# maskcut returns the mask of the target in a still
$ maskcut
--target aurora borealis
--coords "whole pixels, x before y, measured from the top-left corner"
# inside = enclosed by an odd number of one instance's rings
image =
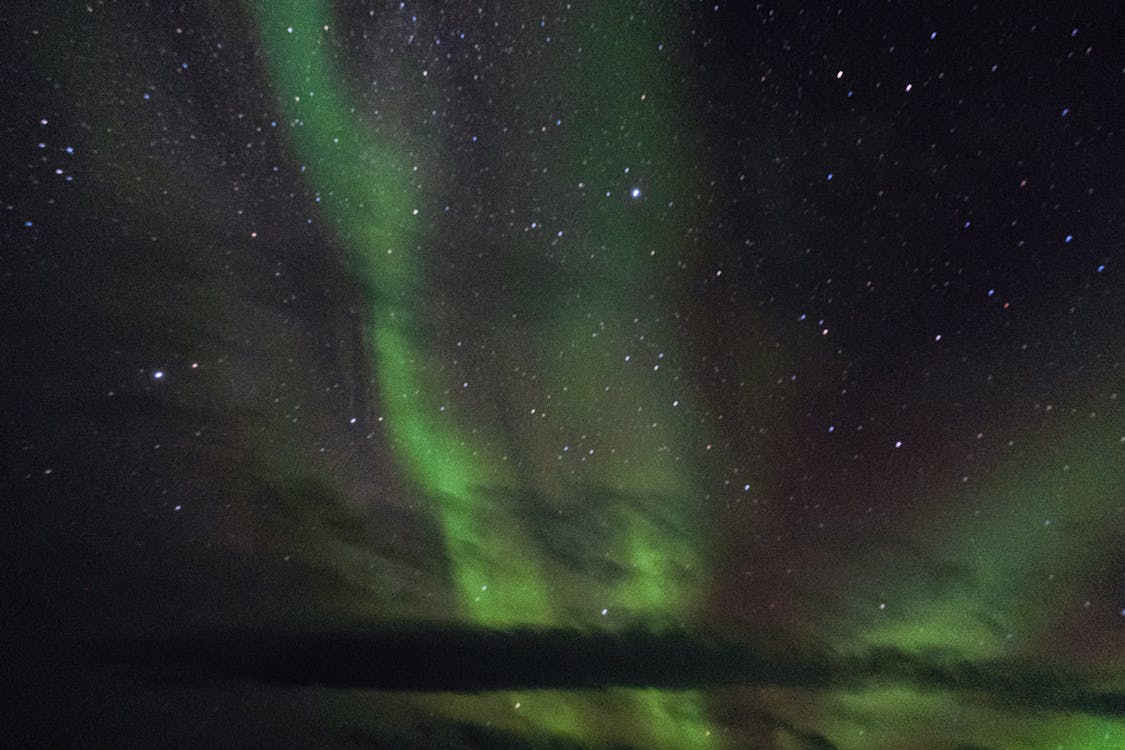
[[[11,514],[5,530],[16,738],[25,746],[909,749],[1125,749],[1125,287],[1118,265],[1124,242],[1125,15],[1112,5],[1042,13],[1019,6],[955,12],[868,4],[832,11],[762,3],[397,3],[248,0],[194,5],[109,3],[4,10],[8,77],[5,113],[5,428]]]

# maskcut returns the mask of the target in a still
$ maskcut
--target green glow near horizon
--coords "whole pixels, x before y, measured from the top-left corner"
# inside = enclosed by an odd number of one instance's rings
[[[911,591],[907,581],[887,580],[891,598],[898,596],[903,615],[887,617],[881,626],[869,627],[861,636],[866,643],[904,648],[950,648],[972,658],[996,658],[1016,654],[1057,617],[1051,606],[1059,591],[1068,591],[1079,603],[1084,596],[1082,574],[1104,558],[1103,549],[1123,520],[1122,507],[1114,502],[1125,482],[1125,468],[1119,464],[1119,448],[1111,432],[1059,435],[1056,444],[1066,446],[1022,463],[1018,471],[981,481],[981,506],[962,525],[947,527],[947,534],[929,537],[930,553],[934,558],[962,563],[970,573],[943,595],[921,597]],[[1066,529],[1084,528],[1089,544],[1076,548]],[[982,622],[982,613],[990,615],[993,622]],[[925,529],[919,529],[917,538],[926,539]]]
[[[922,518],[915,539],[926,539],[933,560],[954,561],[965,566],[964,579],[936,594],[914,577],[917,571],[887,572],[883,585],[889,606],[875,618],[855,615],[850,640],[918,652],[936,648],[965,660],[1017,658],[1038,659],[1053,648],[1054,626],[1067,612],[1057,602],[1069,602],[1075,611],[1089,592],[1083,573],[1096,569],[1124,518],[1119,498],[1125,479],[1116,432],[1108,425],[1073,431],[1058,431],[1039,454],[1020,461],[1018,469],[997,474],[980,482],[978,512],[966,512],[966,520],[934,536],[934,518]],[[972,740],[987,748],[1022,749],[1108,750],[1125,746],[1125,725],[1116,720],[1062,711],[1056,713],[1016,710],[992,703],[986,696],[898,687],[825,694],[814,699],[822,714],[818,722],[842,748],[923,748]],[[1077,550],[1067,528],[1084,529],[1087,543]],[[923,742],[909,733],[918,725],[932,728]],[[934,728],[948,726],[947,738]]]

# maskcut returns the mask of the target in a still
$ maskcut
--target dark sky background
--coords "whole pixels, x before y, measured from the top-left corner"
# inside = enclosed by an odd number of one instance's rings
[[[786,2],[247,2],[19,3],[3,7],[3,321],[4,628],[9,646],[11,733],[22,746],[602,748],[1125,748],[1125,198],[1125,12],[1116,3],[962,4],[863,2],[828,8]]]

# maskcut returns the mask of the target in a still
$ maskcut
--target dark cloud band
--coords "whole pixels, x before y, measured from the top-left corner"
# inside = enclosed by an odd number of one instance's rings
[[[611,687],[646,687],[688,689],[733,685],[855,690],[894,684],[978,695],[1003,706],[1125,717],[1125,691],[1098,686],[1093,678],[1016,661],[973,661],[937,651],[914,653],[883,647],[849,655],[793,645],[752,645],[723,638],[634,630],[619,634],[590,634],[568,629],[516,630],[429,627],[373,630],[365,633],[321,632],[280,634],[244,630],[200,638],[184,638],[118,645],[107,651],[114,658],[151,667],[193,671],[225,678],[252,680],[281,685],[320,685],[325,687],[428,692],[473,692],[514,689],[593,689]]]

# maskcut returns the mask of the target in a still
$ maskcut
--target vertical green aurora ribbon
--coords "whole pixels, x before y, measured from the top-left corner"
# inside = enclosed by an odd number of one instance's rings
[[[582,304],[572,311],[563,306],[541,334],[544,357],[564,353],[547,377],[561,395],[553,409],[577,431],[596,428],[599,419],[618,419],[635,429],[640,445],[630,458],[591,472],[587,482],[599,486],[599,497],[618,498],[604,516],[614,528],[604,554],[625,572],[611,584],[578,581],[595,589],[563,595],[551,589],[523,522],[486,493],[520,489],[526,478],[516,476],[503,459],[502,440],[481,438],[488,426],[465,427],[440,409],[442,364],[426,337],[423,265],[418,255],[423,240],[425,195],[412,176],[408,157],[412,144],[382,134],[358,113],[334,64],[331,10],[320,0],[262,0],[255,5],[265,59],[285,122],[290,148],[319,197],[321,209],[344,244],[370,298],[372,324],[367,332],[372,366],[396,459],[417,490],[435,502],[458,599],[467,618],[480,625],[560,624],[555,602],[586,598],[605,601],[638,621],[650,616],[681,623],[695,615],[702,600],[701,540],[689,535],[699,515],[689,470],[665,452],[685,436],[670,417],[653,417],[676,401],[666,382],[654,386],[632,374],[609,375],[633,315],[652,293],[637,287],[661,275],[643,267],[660,248],[659,267],[668,262],[669,227],[592,209],[579,219],[589,224],[589,241],[602,252],[603,264],[581,285]],[[575,155],[570,171],[576,177],[581,162],[616,162],[643,154],[655,161],[648,186],[672,207],[674,194],[654,176],[670,181],[671,134],[642,97],[668,73],[649,63],[657,44],[651,28],[613,10],[585,42],[590,68],[571,74],[602,85],[601,106],[577,137],[593,151]],[[625,698],[651,747],[715,747],[699,696],[638,689]],[[534,725],[587,740],[597,736],[588,699],[562,696],[544,704]],[[611,129],[630,134],[624,153],[613,153],[602,134]],[[653,497],[660,506],[660,520],[622,498]],[[621,68],[614,56],[620,44],[632,51],[631,68]],[[600,340],[588,334],[591,323],[612,332]],[[605,396],[605,378],[615,379],[617,387]],[[590,188],[604,188],[596,178]]]
[[[304,168],[310,186],[317,190],[323,212],[350,252],[352,263],[370,297],[372,323],[366,333],[374,374],[397,460],[418,488],[440,503],[439,516],[460,597],[478,622],[497,625],[515,622],[549,624],[551,614],[545,587],[528,564],[506,570],[501,578],[486,564],[490,549],[517,551],[523,537],[513,519],[483,509],[480,494],[482,487],[504,487],[514,481],[498,456],[487,454],[486,441],[461,429],[439,409],[442,387],[436,378],[441,369],[425,342],[425,304],[420,299],[424,284],[417,255],[422,238],[424,195],[416,183],[406,156],[409,149],[364,123],[333,65],[331,10],[317,0],[257,3],[262,42],[279,103],[287,119],[290,148]]]

